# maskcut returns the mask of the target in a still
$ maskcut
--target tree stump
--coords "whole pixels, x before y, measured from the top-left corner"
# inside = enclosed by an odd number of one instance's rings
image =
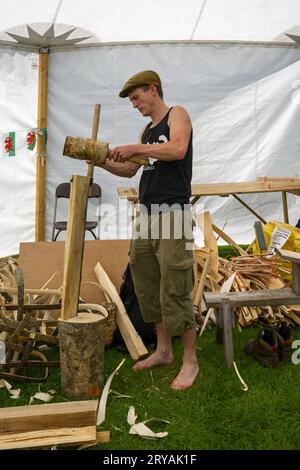
[[[104,375],[104,325],[106,318],[94,313],[84,312],[80,311],[77,316],[65,320],[61,319],[58,320],[61,370],[61,394],[67,398],[74,400],[84,400],[98,397],[102,390]],[[92,306],[87,304],[79,307],[87,309]],[[107,313],[103,307],[99,306],[101,308],[100,312],[105,311],[107,317]]]

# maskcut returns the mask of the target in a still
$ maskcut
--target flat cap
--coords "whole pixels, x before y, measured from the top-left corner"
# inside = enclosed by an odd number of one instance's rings
[[[119,94],[120,97],[123,98],[127,97],[130,91],[135,88],[145,85],[149,85],[153,84],[156,85],[161,86],[161,81],[159,75],[155,72],[151,70],[147,70],[137,73],[128,79],[127,81],[123,86]]]

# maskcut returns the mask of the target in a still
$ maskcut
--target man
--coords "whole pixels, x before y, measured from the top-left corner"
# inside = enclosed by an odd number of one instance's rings
[[[132,369],[136,371],[162,364],[170,364],[173,360],[171,337],[181,335],[184,349],[182,368],[171,384],[171,389],[184,390],[192,385],[199,371],[196,353],[196,332],[195,317],[190,295],[193,285],[193,263],[191,217],[189,202],[191,194],[192,160],[192,127],[189,115],[183,107],[177,106],[170,108],[164,103],[161,81],[157,73],[153,71],[142,71],[129,78],[118,95],[123,98],[127,97],[143,116],[151,118],[151,122],[143,129],[139,144],[124,145],[114,148],[105,164],[98,165],[117,176],[131,177],[135,175],[140,166],[127,161],[133,154],[148,157],[151,163],[144,167],[139,186],[140,215],[136,233],[131,243],[130,254],[130,263],[135,289],[145,322],[155,322],[157,337],[156,351],[146,359],[137,362]],[[163,227],[165,219],[171,221],[170,232]],[[185,234],[187,225],[190,233]]]

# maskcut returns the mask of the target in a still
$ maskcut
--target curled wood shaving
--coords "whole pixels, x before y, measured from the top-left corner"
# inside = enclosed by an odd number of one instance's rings
[[[244,380],[242,378],[239,372],[235,362],[233,362],[234,368],[239,380],[240,380],[242,387],[241,387],[244,392],[248,391],[248,387]]]

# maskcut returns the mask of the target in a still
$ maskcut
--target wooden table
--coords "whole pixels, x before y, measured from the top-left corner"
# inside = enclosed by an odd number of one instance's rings
[[[232,196],[236,199],[260,220],[264,223],[266,223],[266,221],[237,195],[242,194],[268,193],[275,192],[282,192],[282,199],[284,222],[289,223],[287,200],[287,193],[294,194],[300,196],[300,178],[280,178],[262,177],[255,181],[249,182],[227,183],[199,184],[192,184],[192,193],[191,204],[193,205],[198,201],[200,197],[207,196],[216,196],[227,197]],[[133,203],[134,211],[135,211],[138,200],[138,192],[137,188],[131,187],[121,187],[117,189],[120,198],[124,198]]]

